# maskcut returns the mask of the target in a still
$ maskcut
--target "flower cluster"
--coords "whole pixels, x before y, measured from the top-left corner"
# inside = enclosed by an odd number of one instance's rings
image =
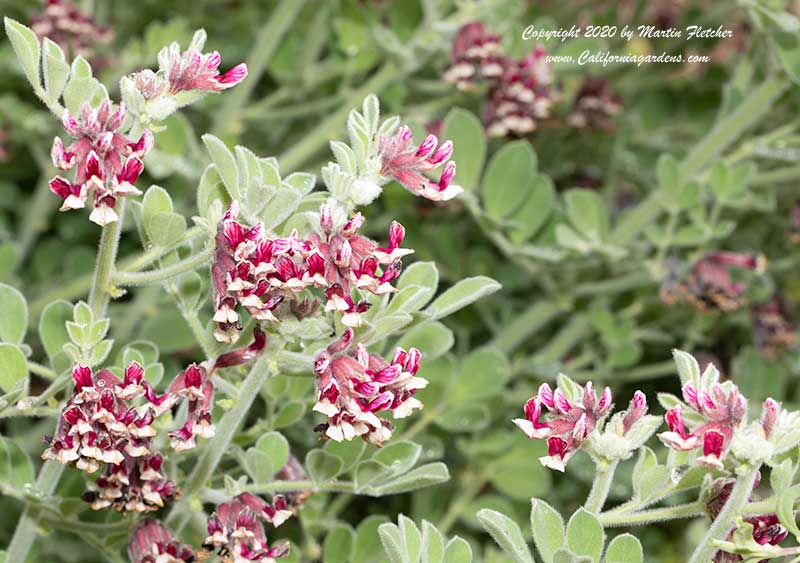
[[[567,462],[594,431],[601,419],[610,413],[612,406],[611,388],[605,387],[598,401],[591,382],[587,382],[581,391],[581,397],[570,402],[563,390],[557,387],[554,391],[547,382],[540,386],[537,394],[526,402],[524,409],[526,419],[517,419],[513,421],[530,439],[547,439],[548,455],[539,459],[543,465],[563,472]],[[543,405],[549,412],[543,416]]]
[[[539,45],[528,56],[520,60],[507,59],[504,72],[490,90],[484,113],[488,136],[501,137],[509,135],[524,136],[534,131],[539,121],[550,117],[552,107],[557,95],[554,85],[554,78],[544,46]]]
[[[205,92],[218,92],[235,86],[247,77],[247,66],[243,63],[238,64],[223,74],[218,73],[221,62],[221,55],[216,51],[206,54],[201,53],[207,36],[203,30],[196,32],[189,46],[185,51],[181,52],[179,44],[175,42],[161,50],[158,56],[159,68],[168,87],[169,93],[173,95],[183,92],[194,90]]]
[[[212,270],[215,293],[214,307],[215,335],[219,341],[232,342],[237,341],[241,326],[236,308],[239,304],[255,320],[278,321],[277,310],[284,300],[295,304],[307,289],[316,288],[325,296],[325,311],[335,311],[341,314],[343,323],[348,326],[360,326],[362,314],[370,305],[359,297],[366,292],[379,295],[396,291],[391,284],[400,273],[400,258],[414,251],[400,247],[406,233],[399,223],[391,223],[388,247],[380,247],[373,241],[358,234],[364,222],[363,216],[358,212],[340,228],[334,228],[330,210],[322,208],[319,232],[301,240],[294,231],[286,238],[268,238],[261,223],[249,228],[237,222],[239,206],[234,202],[220,223],[216,240],[216,252]]]
[[[143,169],[142,159],[153,146],[152,133],[147,129],[137,141],[131,141],[119,132],[125,116],[124,102],[113,108],[110,100],[104,100],[98,108],[92,108],[87,102],[83,106],[80,114],[76,119],[66,109],[62,116],[62,123],[66,131],[74,140],[67,149],[59,137],[55,138],[51,152],[54,165],[61,170],[76,170],[74,183],[58,175],[50,181],[50,189],[63,199],[61,211],[84,208],[91,195],[93,206],[89,219],[102,226],[119,219],[114,209],[118,198],[141,193],[134,185]]]
[[[606,79],[595,77],[586,77],[575,97],[571,111],[567,118],[569,125],[578,129],[598,129],[607,130],[613,128],[615,119],[620,113],[622,109],[620,96],[614,93]]]
[[[178,493],[176,485],[165,478],[160,471],[163,458],[153,448],[151,441],[156,434],[154,426],[155,412],[151,404],[140,408],[132,403],[137,399],[153,393],[143,376],[144,372],[139,364],[132,362],[125,370],[122,380],[106,369],[93,374],[88,366],[78,364],[73,370],[75,390],[62,412],[56,434],[42,455],[43,459],[55,460],[62,464],[73,463],[81,470],[92,473],[105,466],[106,470],[96,483],[97,491],[90,492],[84,497],[96,509],[110,507],[123,512],[141,512],[159,509],[165,501],[174,499]]]
[[[772,512],[745,517],[744,521],[753,526],[753,540],[760,545],[779,545],[788,535],[788,530],[780,524],[778,516]],[[712,520],[716,519],[731,495],[736,480],[729,477],[722,477],[715,480],[711,485],[709,499],[706,504],[706,511]],[[740,555],[719,550],[714,555],[713,563],[736,563],[745,560]],[[759,473],[755,487],[761,479]],[[757,500],[751,494],[750,501]],[[735,530],[731,530],[731,537]]]
[[[131,563],[192,563],[198,560],[191,548],[179,542],[165,526],[155,520],[145,519],[137,524],[132,533],[129,543],[128,552]]]
[[[317,401],[313,409],[327,416],[327,422],[317,427],[326,437],[336,441],[351,440],[359,435],[367,442],[380,445],[391,437],[394,428],[391,422],[376,415],[387,410],[397,419],[404,418],[423,406],[414,396],[417,390],[426,387],[429,381],[417,376],[421,354],[414,347],[407,351],[398,347],[389,363],[381,357],[371,353],[360,343],[353,352],[345,353],[353,338],[353,332],[349,328],[342,337],[330,345],[315,361]]]
[[[276,527],[285,521],[291,514],[286,508],[286,503],[282,496],[273,497],[273,505],[250,493],[243,493],[231,501],[219,505],[208,521],[208,535],[203,546],[211,551],[215,551],[222,557],[229,557],[237,563],[256,561],[267,563],[287,555],[289,551],[289,543],[273,547],[269,546],[262,522],[270,523]]]
[[[713,384],[709,390],[699,389],[692,383],[686,383],[682,389],[683,398],[690,409],[700,416],[700,421],[692,430],[688,430],[684,417],[684,408],[680,404],[667,411],[665,418],[669,431],[658,435],[660,440],[669,447],[678,451],[691,451],[701,447],[704,454],[697,459],[698,464],[711,468],[721,469],[726,452],[737,429],[742,425],[747,413],[747,401],[739,392],[737,387],[729,382]],[[765,431],[767,426],[771,429],[776,411],[777,404],[769,398],[765,404]]]
[[[748,304],[744,294],[747,288],[746,284],[735,279],[732,269],[762,273],[766,268],[766,259],[761,255],[726,252],[718,252],[704,255],[693,266],[686,281],[671,275],[665,282],[661,290],[661,299],[668,304],[688,302],[700,310],[718,310],[726,312],[734,311]]]
[[[461,27],[454,38],[451,50],[451,65],[443,76],[445,82],[455,84],[458,89],[466,91],[476,89],[478,80],[492,81],[501,77],[504,72],[506,64],[506,58],[498,35],[490,33],[482,22],[472,22]]]
[[[107,43],[111,38],[111,30],[98,25],[95,20],[81,11],[80,7],[73,3],[65,0],[46,0],[43,13],[34,15],[31,19],[31,28],[41,38],[48,37],[73,56],[81,55],[85,58],[90,59],[94,53],[94,46],[98,43]]]
[[[455,175],[456,165],[450,158],[453,152],[453,143],[449,140],[439,144],[437,136],[429,134],[418,147],[411,146],[412,132],[408,126],[401,126],[392,137],[383,136],[379,139],[378,152],[381,164],[380,175],[384,178],[392,178],[402,185],[413,194],[434,201],[448,201],[463,191],[461,187],[451,183]],[[423,174],[445,165],[438,181],[433,183]]]

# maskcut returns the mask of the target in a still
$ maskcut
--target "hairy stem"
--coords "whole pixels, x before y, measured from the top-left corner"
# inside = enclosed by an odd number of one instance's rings
[[[105,316],[106,309],[111,297],[110,290],[117,252],[124,219],[125,205],[125,199],[120,198],[117,208],[119,220],[104,226],[101,235],[95,271],[92,285],[89,292],[89,306],[96,317],[101,318]]]
[[[159,283],[176,277],[180,275],[194,270],[208,264],[210,259],[213,254],[213,249],[209,248],[166,267],[142,272],[117,272],[112,275],[112,283],[116,285],[128,286],[135,285],[145,285]]]
[[[759,474],[760,465],[755,465],[747,468],[737,479],[729,497],[722,510],[712,524],[687,563],[708,563],[716,549],[713,544],[713,540],[725,540],[735,524],[736,517],[740,515],[747,504],[757,478]]]
[[[608,462],[603,460],[595,461],[596,471],[596,475],[589,494],[585,502],[584,507],[587,511],[594,513],[599,513],[606,501],[610,490],[618,463],[617,461]]]
[[[620,512],[612,510],[598,514],[597,516],[602,525],[611,527],[616,526],[624,526],[645,525],[668,520],[697,517],[705,514],[705,508],[702,502],[697,501],[689,503],[635,512]]]

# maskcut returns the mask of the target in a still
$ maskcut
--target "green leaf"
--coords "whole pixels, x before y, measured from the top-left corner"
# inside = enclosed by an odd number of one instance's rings
[[[352,563],[372,563],[380,558],[383,553],[383,549],[378,531],[379,526],[386,521],[386,517],[382,516],[372,515],[361,521],[356,531],[355,549],[353,554]]]
[[[338,562],[350,561],[352,559],[355,540],[355,532],[349,525],[342,523],[337,523],[326,535],[323,545],[323,561]]]
[[[605,557],[605,563],[643,563],[643,552],[642,547],[639,541],[635,536],[626,533],[616,536],[609,544]]]
[[[449,408],[435,420],[435,423],[442,428],[452,433],[469,433],[481,430],[487,428],[491,421],[491,417],[487,405],[479,403],[465,403],[465,404],[453,406]]]
[[[481,192],[484,204],[488,215],[497,220],[506,218],[518,210],[530,194],[530,189],[536,177],[537,158],[531,146],[527,141],[516,141],[506,144],[497,152],[490,162],[482,179]]]
[[[490,509],[484,509],[478,512],[477,516],[482,525],[495,541],[503,550],[507,554],[517,563],[533,563],[534,561],[529,551],[521,530],[515,522],[501,513]]]
[[[567,544],[571,552],[578,556],[587,556],[595,563],[599,563],[605,539],[605,534],[601,525],[595,516],[583,508],[579,508],[570,519],[567,525]]]
[[[67,84],[62,94],[65,106],[73,115],[77,115],[85,102],[91,105],[97,105],[102,98],[106,98],[107,94],[102,84],[96,79],[92,77],[79,78],[73,75]]]
[[[579,189],[568,190],[564,195],[567,216],[578,231],[591,240],[596,241],[605,241],[608,237],[608,214],[605,201],[599,194],[591,190]]]
[[[440,462],[434,462],[419,467],[397,478],[393,479],[388,482],[368,486],[358,492],[372,496],[380,496],[403,493],[438,484],[445,482],[450,479],[450,475],[446,465]]]
[[[168,192],[159,186],[153,185],[146,191],[142,201],[142,221],[145,226],[146,230],[148,225],[155,217],[159,213],[169,213],[173,211],[173,203],[171,197]]]
[[[421,553],[423,563],[441,563],[443,559],[445,550],[444,539],[440,531],[432,524],[426,520],[422,521],[422,546]]]
[[[26,300],[20,291],[8,285],[0,283],[0,318],[0,341],[15,344],[19,344],[23,341],[28,325],[28,310]]]
[[[456,163],[457,167],[456,183],[468,191],[476,188],[478,180],[486,155],[486,138],[480,121],[475,115],[468,111],[460,108],[454,108],[448,113],[443,122],[442,129],[442,138],[452,141],[454,146],[452,158]]]
[[[278,429],[290,426],[300,420],[305,415],[306,409],[306,403],[302,401],[288,401],[281,406],[273,421],[273,426]]]
[[[467,563],[472,561],[472,551],[469,543],[461,537],[454,537],[447,543],[442,563]]]
[[[521,433],[515,433],[511,448],[495,456],[490,481],[495,488],[510,498],[521,501],[527,501],[531,498],[547,494],[551,481],[551,473],[540,464],[530,462],[541,456],[547,455],[546,444],[542,441],[530,441]]]
[[[7,343],[0,343],[0,389],[7,393],[13,389],[17,382],[27,377],[28,374],[27,363],[24,355],[15,345]]]
[[[454,336],[452,331],[440,322],[436,322],[419,325],[413,328],[409,331],[398,341],[397,346],[406,349],[413,347],[418,348],[422,353],[426,362],[441,356],[451,349],[454,343]]]
[[[48,100],[52,103],[57,102],[63,91],[69,77],[70,71],[70,66],[66,61],[64,53],[59,46],[48,38],[45,38],[42,45],[43,52],[42,61],[42,70],[44,81],[44,86]]]
[[[656,169],[659,187],[662,198],[669,208],[675,210],[679,209],[679,201],[681,189],[681,183],[679,166],[675,157],[670,154],[662,154],[658,160]]]
[[[459,376],[459,384],[455,386],[449,396],[452,403],[457,404],[483,400],[501,393],[511,373],[507,358],[499,349],[486,347],[472,352],[463,360]]]
[[[42,343],[48,356],[52,361],[55,355],[62,351],[63,347],[70,339],[65,326],[65,323],[73,318],[73,308],[71,304],[65,301],[55,301],[48,304],[42,311],[39,322],[39,336]]]
[[[0,483],[6,484],[22,492],[26,487],[34,484],[34,471],[32,463],[27,453],[14,442],[11,439],[0,436]]]
[[[179,240],[186,230],[186,219],[181,215],[176,213],[166,212],[159,212],[154,215],[148,223],[146,223],[145,228],[151,241],[156,244],[165,247],[169,246]]]
[[[404,550],[409,561],[414,562],[419,561],[421,555],[422,541],[420,532],[414,522],[404,515],[402,513],[399,517],[399,528],[403,542]]]
[[[397,475],[405,473],[415,466],[421,455],[422,451],[422,447],[418,444],[408,441],[398,441],[390,444],[379,449],[372,457],[372,459],[384,465],[392,474]]]
[[[540,555],[545,563],[553,563],[555,552],[564,547],[565,541],[564,523],[562,517],[554,508],[544,501],[539,499],[532,499],[531,521],[534,543]]]
[[[260,437],[255,444],[255,448],[269,455],[275,472],[277,472],[284,467],[288,460],[290,450],[288,442],[284,436],[279,432],[272,431],[265,434]]]
[[[308,452],[305,461],[306,468],[315,483],[322,483],[331,480],[341,473],[344,464],[341,458],[320,449],[315,449]]]
[[[417,310],[429,302],[429,301],[435,294],[438,287],[439,279],[438,270],[434,262],[415,262],[405,269],[398,280],[396,287],[401,292],[407,288],[418,288],[413,294],[413,304],[407,303],[403,303],[403,307],[397,309],[401,311],[413,311]],[[399,294],[392,299],[392,306],[398,300]]]
[[[255,483],[262,483],[267,481],[276,473],[273,469],[272,463],[269,455],[255,448],[249,448],[245,453],[245,459],[247,471]]]
[[[239,191],[239,173],[235,158],[233,154],[227,147],[222,140],[210,134],[204,134],[202,139],[215,165],[218,173],[229,194],[232,199],[237,200],[241,199]]]
[[[535,178],[530,186],[530,195],[525,202],[513,216],[510,221],[513,225],[510,234],[511,240],[517,244],[521,244],[539,231],[551,216],[555,205],[555,188],[552,180],[547,176],[540,174]]]
[[[357,440],[337,442],[333,440],[329,440],[325,444],[323,448],[326,452],[336,456],[343,460],[344,465],[342,471],[348,471],[354,467],[360,460],[367,446],[363,440]]]
[[[31,29],[20,23],[10,18],[6,17],[4,20],[6,33],[11,43],[18,60],[19,61],[30,84],[36,89],[41,87],[39,72],[40,56],[40,46],[39,41],[36,35]]]
[[[779,518],[781,524],[795,536],[800,536],[800,529],[797,524],[794,508],[795,502],[800,495],[800,485],[796,485],[787,489],[778,497],[776,509],[776,513]]]
[[[463,279],[436,298],[426,310],[431,316],[433,320],[439,319],[449,315],[458,310],[476,301],[481,298],[496,292],[502,287],[497,281],[485,276],[477,276]]]

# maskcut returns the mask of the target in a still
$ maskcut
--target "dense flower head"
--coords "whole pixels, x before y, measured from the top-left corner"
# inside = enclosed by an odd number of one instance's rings
[[[188,48],[182,52],[177,42],[173,42],[170,46],[164,48],[158,55],[159,67],[168,83],[170,93],[174,95],[182,92],[194,90],[205,92],[218,92],[232,87],[244,80],[247,75],[247,66],[243,63],[238,64],[223,74],[218,73],[221,62],[221,55],[216,51],[205,54],[201,52],[207,36],[203,30],[196,32]]]
[[[50,183],[51,190],[64,200],[60,211],[84,208],[91,195],[93,207],[90,220],[102,226],[119,219],[114,209],[118,198],[141,193],[134,184],[143,170],[142,159],[153,146],[152,133],[147,129],[137,141],[131,141],[118,131],[125,116],[125,106],[121,102],[115,109],[107,98],[96,109],[85,102],[79,116],[75,117],[66,109],[62,116],[62,124],[67,132],[74,140],[67,148],[58,136],[54,140],[51,155],[54,164],[58,169],[66,171],[76,169],[74,182],[60,176],[54,177]]]
[[[717,252],[704,255],[693,266],[686,281],[671,277],[666,280],[661,291],[662,300],[668,304],[679,302],[688,302],[700,310],[718,310],[726,312],[734,311],[748,304],[744,294],[747,288],[745,283],[734,278],[733,271],[738,270],[762,273],[766,267],[766,259],[761,255],[730,252]]]
[[[162,458],[153,448],[151,439],[157,434],[153,424],[155,417],[154,405],[147,403],[139,407],[133,402],[153,393],[144,376],[144,370],[138,363],[132,362],[126,367],[122,381],[108,369],[95,373],[87,366],[79,364],[72,370],[76,388],[62,412],[56,434],[42,455],[43,459],[55,460],[63,464],[72,463],[81,470],[92,473],[105,466],[105,472],[96,482],[97,491],[88,492],[85,498],[96,509],[110,507],[123,512],[143,512],[160,508],[166,500],[173,500],[178,494],[177,487],[160,473]]]
[[[400,223],[393,222],[390,228],[388,245],[384,247],[359,234],[365,218],[358,212],[341,227],[334,228],[330,210],[324,207],[321,213],[320,230],[301,240],[295,232],[284,238],[268,238],[261,223],[248,227],[238,222],[238,205],[234,202],[220,223],[216,240],[216,252],[212,270],[215,293],[215,336],[219,341],[232,342],[238,338],[241,326],[237,305],[242,307],[255,320],[277,322],[280,315],[278,309],[285,302],[289,303],[288,311],[297,315],[311,314],[317,309],[308,299],[311,290],[316,289],[325,302],[325,310],[339,313],[345,326],[361,325],[361,315],[370,305],[361,298],[367,293],[381,295],[396,291],[392,284],[401,271],[400,258],[414,251],[401,247],[406,232]]]
[[[70,464],[90,474],[104,467],[104,471],[84,498],[95,510],[110,507],[121,512],[140,512],[156,510],[180,495],[177,486],[162,473],[163,455],[155,449],[153,439],[157,433],[154,424],[157,417],[187,400],[186,418],[181,427],[170,433],[172,449],[182,451],[195,447],[197,436],[210,439],[214,434],[211,413],[214,389],[209,372],[203,365],[191,364],[177,375],[160,397],[144,377],[144,370],[137,362],[132,362],[125,368],[122,380],[106,368],[94,373],[89,366],[77,364],[72,373],[75,387],[61,414],[55,437],[48,440],[49,446],[42,454],[43,459]],[[256,328],[253,343],[247,347],[223,354],[216,361],[212,369],[238,365],[251,360],[262,351],[265,345],[265,335]]]
[[[80,55],[88,59],[94,54],[94,46],[99,43],[107,43],[111,38],[111,29],[99,26],[93,18],[85,13],[75,3],[64,0],[46,0],[44,11],[31,17],[31,28],[41,38],[47,37],[56,43],[71,55],[70,58]]]
[[[282,496],[274,496],[272,505],[257,496],[244,492],[231,501],[220,504],[208,520],[208,536],[204,543],[204,547],[219,554],[223,561],[232,561],[239,563],[255,561],[269,563],[288,554],[290,545],[287,543],[272,547],[268,543],[263,524],[264,522],[273,524],[276,528],[292,514],[286,508],[286,503]]]
[[[677,451],[690,451],[702,448],[702,455],[697,460],[698,464],[711,468],[722,469],[725,456],[735,432],[743,425],[747,412],[747,400],[741,394],[736,386],[729,383],[714,383],[709,390],[699,389],[692,383],[686,383],[682,390],[684,400],[689,409],[701,417],[701,422],[690,431],[684,417],[684,406],[678,405],[667,411],[665,418],[669,431],[661,433],[659,437],[664,444]]]
[[[402,125],[392,137],[381,136],[378,145],[378,152],[381,164],[380,173],[382,177],[394,179],[413,194],[434,201],[445,201],[451,199],[463,191],[461,187],[451,183],[455,175],[456,165],[450,158],[453,152],[453,143],[449,140],[440,144],[438,138],[432,134],[427,135],[419,146],[412,146],[413,137],[411,129]],[[424,174],[443,166],[443,169],[438,181],[429,180]]]
[[[444,81],[455,85],[459,90],[471,90],[475,88],[480,80],[493,81],[501,77],[505,69],[506,61],[499,35],[490,33],[483,22],[473,22],[463,25],[457,32],[451,48],[451,65],[443,76]]]
[[[179,542],[173,535],[169,529],[159,522],[151,519],[145,519],[137,524],[133,531],[129,542],[128,551],[131,563],[192,563],[198,560],[191,548]]]
[[[587,77],[582,84],[575,97],[572,108],[567,120],[570,125],[579,129],[596,129],[607,130],[613,128],[615,119],[620,113],[622,109],[620,97],[614,93],[607,79],[595,77]]]
[[[525,403],[525,419],[517,419],[513,421],[530,439],[546,439],[548,446],[548,455],[539,459],[542,464],[553,469],[563,471],[568,461],[594,431],[600,421],[611,412],[612,406],[611,388],[605,387],[599,400],[590,381],[581,390],[581,395],[579,399],[571,401],[560,387],[553,390],[546,382],[540,386],[537,394]],[[632,425],[645,411],[638,404],[628,423]],[[548,410],[543,414],[543,406]]]
[[[556,92],[553,84],[554,78],[544,45],[538,45],[528,56],[520,60],[507,59],[504,72],[496,84],[491,90],[485,107],[484,118],[487,128],[487,134],[491,137],[501,137],[509,135],[523,136],[532,133],[537,127],[539,121],[550,117],[552,105],[556,97]]]
[[[396,419],[404,418],[424,405],[414,396],[418,389],[426,387],[429,381],[417,375],[421,354],[415,347],[408,350],[397,348],[389,362],[377,355],[369,352],[361,343],[348,353],[354,333],[349,328],[341,338],[330,345],[315,361],[317,401],[313,409],[327,416],[327,422],[317,427],[325,437],[337,441],[350,440],[359,436],[366,441],[380,446],[391,437],[394,427],[388,419],[377,416],[383,412],[390,413]]]

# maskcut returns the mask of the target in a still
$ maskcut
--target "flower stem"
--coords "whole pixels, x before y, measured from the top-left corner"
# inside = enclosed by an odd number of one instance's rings
[[[644,525],[667,520],[696,517],[704,514],[705,510],[703,504],[699,501],[695,501],[690,503],[635,512],[621,512],[613,509],[596,515],[603,526],[623,526]]]
[[[117,211],[119,216],[118,220],[103,227],[99,247],[97,261],[92,285],[89,294],[89,305],[96,318],[103,318],[111,295],[109,291],[114,268],[114,264],[117,252],[124,219],[125,198],[120,198]]]
[[[736,517],[741,514],[748,501],[759,473],[760,465],[755,465],[746,469],[737,479],[729,497],[722,510],[712,524],[687,563],[705,563],[709,561],[716,550],[713,540],[725,540],[735,524]]]
[[[188,503],[192,497],[197,495],[203,486],[208,482],[217,466],[228,449],[233,438],[266,380],[275,374],[266,350],[255,362],[240,388],[235,407],[228,410],[218,423],[216,436],[204,447],[191,474],[186,481],[183,500],[174,506],[168,517],[167,522],[175,532],[179,533],[192,515]]]
[[[607,462],[603,460],[595,461],[596,469],[596,475],[590,492],[585,502],[584,507],[587,511],[594,513],[599,513],[606,501],[610,490],[618,463],[618,461]]]
[[[116,285],[128,286],[135,285],[145,285],[159,283],[173,278],[180,275],[194,270],[208,263],[213,253],[213,249],[206,249],[198,253],[188,257],[167,267],[141,272],[116,272],[112,275],[111,282]]]
[[[34,508],[28,505],[24,510],[19,520],[13,536],[6,552],[6,561],[12,561],[21,563],[25,561],[37,534],[37,523],[38,519]],[[52,495],[63,472],[64,466],[54,461],[47,461],[43,464],[36,481],[36,487],[40,494],[44,496]]]

